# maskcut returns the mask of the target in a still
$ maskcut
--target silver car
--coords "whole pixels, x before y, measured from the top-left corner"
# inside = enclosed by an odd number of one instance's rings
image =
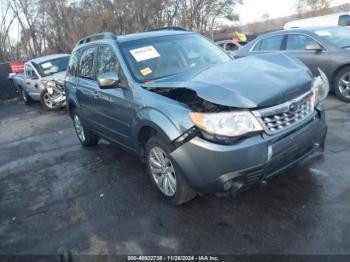
[[[239,58],[258,54],[276,52],[281,52],[298,58],[306,65],[307,65],[314,74],[318,74],[318,67],[327,75],[332,91],[343,101],[350,103],[350,29],[342,27],[316,27],[311,28],[284,30],[266,34],[261,36],[249,43],[244,47],[236,52],[235,58]]]
[[[25,71],[23,75],[15,75],[13,79],[17,87],[21,97],[26,104],[32,101],[41,101],[42,105],[48,110],[53,110],[58,109],[65,105],[65,98],[62,81],[64,80],[69,60],[69,55],[65,54],[56,54],[33,59],[25,63]]]

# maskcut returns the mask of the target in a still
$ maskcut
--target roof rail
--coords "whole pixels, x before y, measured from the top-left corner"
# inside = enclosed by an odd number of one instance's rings
[[[117,35],[113,34],[115,33],[107,32],[103,32],[105,33],[102,33],[91,35],[87,37],[80,39],[77,45],[85,44],[86,43],[95,41],[103,39],[108,39],[117,40]]]
[[[173,26],[169,27],[166,27],[156,28],[148,30],[148,32],[157,31],[169,30],[170,31],[189,31],[189,30],[183,27],[179,26]]]

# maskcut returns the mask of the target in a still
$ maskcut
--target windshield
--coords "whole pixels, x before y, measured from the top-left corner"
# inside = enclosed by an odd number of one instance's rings
[[[350,29],[348,28],[341,27],[337,28],[333,28],[318,30],[314,32],[322,38],[326,39],[337,47],[342,48],[350,47]]]
[[[196,34],[192,34],[188,35],[177,35],[147,39],[140,41],[121,43],[121,49],[131,71],[136,79],[143,82],[146,81],[153,80],[181,73],[190,70],[206,67],[213,65],[224,63],[231,60],[231,59],[225,52],[205,38]]]
[[[69,58],[69,56],[64,56],[66,57],[63,57],[47,61],[44,62],[36,65],[36,67],[42,77],[45,77],[59,72],[66,71],[68,66]]]

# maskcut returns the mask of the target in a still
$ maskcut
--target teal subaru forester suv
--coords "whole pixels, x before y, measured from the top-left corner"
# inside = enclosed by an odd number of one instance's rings
[[[78,42],[72,53],[65,81],[67,104],[78,138],[84,146],[95,146],[101,138],[117,144],[124,149],[139,156],[145,164],[151,180],[164,199],[175,205],[182,204],[192,199],[199,193],[235,194],[262,182],[315,153],[323,150],[327,130],[322,102],[327,94],[327,86],[321,77],[314,78],[308,69],[296,59],[280,54],[263,55],[234,60],[223,50],[201,35],[178,28],[164,28],[148,32],[119,36],[109,33],[98,34],[84,38]]]

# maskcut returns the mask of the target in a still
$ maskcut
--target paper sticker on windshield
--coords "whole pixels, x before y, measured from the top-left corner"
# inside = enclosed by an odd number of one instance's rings
[[[140,73],[143,75],[141,76],[146,76],[152,73],[152,70],[148,67],[145,68],[141,70],[140,69]]]
[[[328,31],[322,30],[324,31],[317,31],[316,34],[320,36],[331,36],[331,33]]]
[[[130,52],[133,56],[137,62],[139,62],[155,58],[160,57],[160,55],[157,51],[153,46],[148,46],[146,47],[139,48],[131,50],[130,51]]]
[[[44,63],[41,65],[43,69],[50,69],[48,68],[52,67],[52,63],[51,62],[47,62],[45,63]]]

